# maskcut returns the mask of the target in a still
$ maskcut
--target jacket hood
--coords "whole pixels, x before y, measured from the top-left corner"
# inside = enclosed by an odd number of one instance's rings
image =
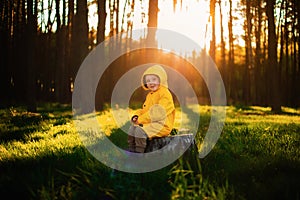
[[[143,73],[143,75],[141,81],[141,82],[143,89],[148,90],[150,90],[146,87],[145,76],[146,75],[151,75],[149,74],[156,75],[160,78],[160,87],[163,86],[167,88],[168,88],[167,78],[167,74],[163,67],[162,67],[159,65],[155,65],[150,67]]]

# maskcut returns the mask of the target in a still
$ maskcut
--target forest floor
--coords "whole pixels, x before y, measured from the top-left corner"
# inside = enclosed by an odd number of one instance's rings
[[[225,123],[220,137],[214,148],[206,157],[197,160],[196,165],[192,167],[181,158],[168,166],[153,172],[143,173],[129,173],[113,170],[100,162],[92,156],[83,144],[74,123],[74,120],[70,105],[52,104],[41,104],[36,113],[29,113],[23,106],[0,109],[0,192],[3,197],[30,199],[169,199],[300,199],[300,110],[284,107],[282,114],[273,114],[268,107],[248,106],[227,106]],[[126,148],[126,134],[115,124],[110,111],[106,111],[97,113],[97,118],[108,138],[119,147]],[[201,106],[198,111],[193,108],[189,108],[195,113],[200,112],[199,135],[196,135],[196,141],[199,146],[209,126],[210,118],[213,109],[208,106]],[[179,115],[189,120],[190,114],[185,110],[178,110]]]

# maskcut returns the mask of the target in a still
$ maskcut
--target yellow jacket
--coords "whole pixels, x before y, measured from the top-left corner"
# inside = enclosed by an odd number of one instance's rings
[[[149,90],[146,86],[145,88],[144,76],[148,74],[152,74],[157,75],[160,79],[160,85],[158,89],[154,92],[150,91],[147,95],[142,109],[137,110],[134,114],[138,116],[138,122],[144,126],[142,127],[150,139],[154,137],[161,137],[168,136],[173,128],[175,117],[175,108],[172,96],[168,88],[167,75],[165,71],[162,67],[158,65],[154,65],[146,70],[143,75],[141,81],[142,86],[145,90]]]

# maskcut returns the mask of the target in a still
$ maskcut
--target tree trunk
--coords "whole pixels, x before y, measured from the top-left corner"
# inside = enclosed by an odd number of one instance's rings
[[[257,20],[255,36],[256,40],[255,59],[255,83],[255,103],[261,105],[262,103],[261,95],[262,93],[261,87],[262,83],[262,79],[261,70],[262,66],[261,59],[261,38],[262,26],[262,22],[261,15],[262,17],[261,1],[259,0],[257,1],[256,10],[256,22]]]
[[[215,24],[215,8],[216,0],[210,0],[210,14],[211,18],[212,22],[211,20],[212,32],[212,38],[210,42],[210,48],[209,53],[211,57],[214,60],[212,61],[216,61],[216,57],[215,53],[216,45]]]
[[[221,0],[218,1],[219,5],[220,19],[220,28],[221,34],[220,32],[221,42],[221,66],[220,66],[223,72],[223,76],[226,71],[225,72],[226,67],[226,63],[225,46],[224,33],[223,22],[222,5]]]
[[[120,2],[119,1],[121,0],[116,0],[115,5],[116,20],[116,34],[120,33],[119,32],[119,6]]]
[[[72,37],[72,46],[73,44],[72,51],[73,51],[72,55],[72,59],[74,59],[74,61],[72,73],[72,79],[74,80],[77,72],[81,64],[88,53],[88,20],[87,16],[88,16],[87,0],[77,0],[77,7],[76,11],[77,11],[75,16]]]
[[[55,35],[56,40],[56,47],[55,52],[56,50],[55,61],[55,92],[55,98],[57,102],[61,102],[61,95],[62,97],[61,90],[62,84],[61,79],[61,75],[62,71],[61,70],[63,66],[64,59],[62,49],[62,37],[61,30],[60,5],[60,0],[56,0],[55,2],[56,6],[56,23],[57,27]]]
[[[104,41],[105,37],[105,28],[106,14],[107,16],[106,9],[106,0],[97,0],[98,6],[98,19],[97,36],[97,44],[98,44]]]
[[[28,19],[26,31],[27,45],[27,58],[26,62],[27,66],[27,97],[27,110],[30,112],[36,112],[36,61],[35,63],[36,57],[35,58],[36,53],[35,51],[36,45],[37,27],[36,16],[34,16],[33,7],[33,0],[28,0],[27,3],[27,21]]]
[[[251,17],[252,19],[251,6],[250,1],[246,1],[246,25],[245,29],[246,33],[245,36],[245,40],[246,48],[245,46],[246,54],[246,62],[245,62],[243,78],[244,78],[243,85],[243,99],[245,103],[245,104],[249,104],[250,98],[250,69],[253,68],[253,64],[252,45],[252,26]]]
[[[110,30],[109,35],[110,37],[113,36],[115,31],[114,30],[114,16],[115,4],[115,0],[109,0],[109,4],[110,18],[109,17],[110,21]]]
[[[298,65],[296,71],[297,71],[296,78],[297,76],[296,81],[296,85],[300,85],[300,37],[298,36],[297,44],[298,46]],[[300,87],[297,87],[295,92],[297,95],[296,99],[295,99],[297,103],[293,106],[298,107],[300,106]],[[297,28],[297,32],[300,33],[300,14],[299,10],[300,12],[300,7],[299,3],[295,5],[297,6],[296,7],[298,11],[297,16],[298,24]]]
[[[62,74],[61,78],[62,86],[61,94],[62,94],[61,98],[61,102],[64,103],[70,103],[71,101],[70,81],[70,79],[68,67],[68,62],[67,60],[69,51],[67,49],[69,46],[68,41],[69,43],[68,36],[68,25],[66,21],[67,16],[66,11],[66,0],[63,0],[63,10],[62,14],[63,18],[62,22],[63,26],[61,30],[61,37],[63,62],[62,65]]]
[[[148,28],[154,27],[152,28],[157,28],[158,12],[159,11],[158,4],[158,0],[153,0],[149,1],[148,17]],[[155,38],[156,32],[152,31],[147,33],[147,42],[150,44],[156,44],[156,42]]]
[[[297,19],[297,14],[299,15],[299,12],[300,10],[298,10],[298,14],[296,11],[296,1],[293,1],[292,10],[294,11],[292,11],[294,18],[292,18],[293,22],[292,23],[292,42],[293,49],[292,68],[292,73],[291,82],[292,80],[291,87],[291,106],[295,106],[297,103],[297,96],[299,95],[297,92],[297,88],[299,88],[299,86],[297,83],[297,77],[298,73],[297,69],[299,65],[300,64],[298,58],[297,60],[297,36],[299,38],[299,36],[300,35],[296,36],[296,32],[299,34],[299,29],[298,31],[297,29],[297,25],[299,28],[299,22],[297,23],[296,17]],[[299,48],[298,46],[298,51],[300,51]],[[299,2],[298,3],[299,5]]]
[[[228,61],[226,73],[227,72],[226,78],[227,80],[227,88],[226,86],[227,96],[230,101],[233,97],[232,92],[231,94],[232,88],[232,74],[235,62],[234,59],[234,45],[233,40],[234,42],[233,35],[233,24],[232,7],[232,0],[229,0],[229,20],[228,25],[229,43]]]
[[[277,52],[277,42],[275,30],[274,8],[275,4],[275,0],[267,0],[266,11],[267,11],[268,25],[268,70],[267,70],[270,76],[269,75],[270,91],[271,91],[270,96],[270,102],[269,102],[273,112],[280,112],[281,110],[279,90],[278,79],[278,73]]]
[[[68,88],[70,96],[70,101],[71,99],[71,93],[73,89],[72,87],[70,86],[74,84],[74,78],[72,72],[72,66],[74,65],[73,56],[73,47],[72,43],[74,35],[74,0],[69,0],[68,3],[68,21],[66,39],[67,43],[66,44],[66,72],[68,76],[68,84],[69,88]]]
[[[12,22],[11,13],[12,7],[8,8],[7,15],[8,19],[9,36],[11,40],[11,44],[10,45],[12,49],[9,56],[9,62],[8,64],[12,66],[12,69],[9,69],[11,76],[11,80],[13,85],[12,96],[16,102],[21,102],[23,103],[27,101],[26,96],[27,98],[26,91],[27,91],[26,84],[26,78],[27,70],[26,66],[27,62],[27,57],[26,53],[28,53],[27,48],[26,50],[27,35],[26,31],[27,27],[26,16],[25,1],[17,2],[17,9]],[[20,59],[12,59],[16,57],[20,57]],[[13,25],[13,33],[11,28]],[[8,5],[9,7],[9,2]]]
[[[228,86],[228,81],[226,75],[227,73],[226,68],[227,70],[226,63],[225,45],[224,34],[223,20],[222,5],[222,1],[220,0],[218,2],[219,6],[220,22],[220,30],[221,48],[220,68],[221,74],[224,80],[225,87]]]
[[[10,29],[8,25],[8,21],[10,20],[8,17],[8,2],[6,1],[1,1],[0,4],[0,52],[2,52],[0,55],[0,87],[1,91],[0,95],[0,99],[2,99],[3,103],[8,103],[11,99],[11,94],[12,88],[10,88],[11,84],[10,83],[9,62],[9,56],[11,52],[10,35]]]
[[[285,49],[285,79],[287,87],[287,90],[284,91],[284,96],[287,97],[287,102],[291,101],[290,100],[290,86],[291,86],[289,77],[290,71],[289,72],[290,64],[289,59],[290,55],[289,50],[289,27],[288,18],[289,8],[288,3],[289,2],[285,1],[285,22],[284,31]]]

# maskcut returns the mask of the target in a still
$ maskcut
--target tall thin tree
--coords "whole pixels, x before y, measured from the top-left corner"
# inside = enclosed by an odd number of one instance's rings
[[[211,25],[212,33],[211,37],[209,53],[211,57],[215,62],[216,60],[216,35],[215,18],[215,10],[216,0],[210,0],[210,13]]]
[[[262,23],[262,14],[261,0],[257,0],[256,2],[255,13],[255,18],[256,22],[255,27],[255,37],[256,41],[255,56],[255,62],[254,73],[255,79],[254,77],[255,91],[255,97],[254,102],[258,104],[261,104],[262,102],[262,98],[261,100],[262,94],[262,89],[261,89],[263,84],[261,80],[262,80],[262,68],[261,43]]]
[[[157,28],[158,12],[159,11],[158,4],[158,0],[151,0],[150,2],[149,0],[148,17],[148,28]],[[152,32],[149,32],[147,36],[147,40],[150,44],[154,44],[156,43],[155,38],[155,32],[151,31]]]
[[[106,14],[107,16],[106,9],[106,0],[97,0],[98,10],[98,18],[97,35],[97,42],[98,44],[104,41],[105,37],[105,28]]]
[[[36,64],[35,60],[36,50],[37,25],[37,19],[36,14],[37,10],[34,11],[34,6],[37,2],[33,0],[28,0],[27,3],[27,25],[26,29],[27,47],[27,58],[26,60],[27,72],[26,76],[27,80],[27,88],[26,92],[27,100],[27,107],[28,111],[35,112],[36,112]]]
[[[232,0],[229,0],[229,12],[228,31],[229,44],[228,57],[228,61],[226,73],[226,83],[227,83],[226,87],[227,95],[228,99],[232,99],[233,97],[231,92],[232,88],[232,72],[234,67],[235,61],[234,51],[234,47],[233,28],[233,19],[232,8],[233,10]]]
[[[268,78],[270,85],[269,102],[273,112],[279,112],[281,111],[280,94],[279,96],[278,73],[277,52],[277,41],[275,29],[274,9],[275,5],[275,0],[267,0],[266,9],[267,16],[268,20],[268,70]]]
[[[221,52],[220,65],[221,71],[224,77],[226,73],[226,62],[225,45],[224,33],[223,20],[222,5],[222,1],[220,0],[218,2],[219,7],[220,23],[220,33],[221,45],[220,43],[221,48]]]

